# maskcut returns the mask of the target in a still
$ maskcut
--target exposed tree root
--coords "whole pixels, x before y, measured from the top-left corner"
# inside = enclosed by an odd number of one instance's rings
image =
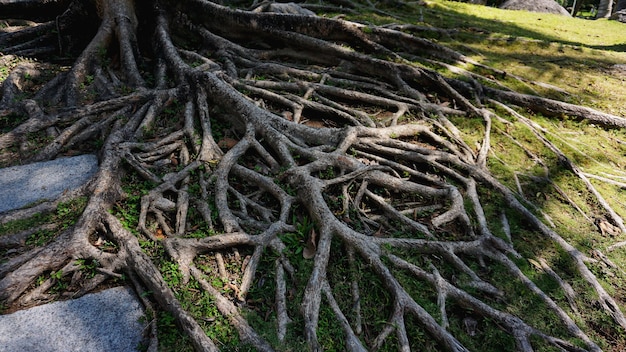
[[[23,162],[53,159],[75,149],[99,154],[100,169],[85,189],[63,196],[73,199],[87,193],[90,197],[78,220],[43,247],[28,247],[25,242],[34,232],[56,228],[49,223],[0,237],[0,250],[7,256],[0,263],[0,301],[13,309],[54,298],[58,282],[71,282],[64,295],[78,296],[126,273],[137,289],[152,293],[145,306],[170,313],[198,350],[217,351],[219,345],[203,331],[201,316],[193,315],[178,298],[179,289],[193,283],[213,301],[219,312],[239,334],[240,340],[263,352],[275,349],[270,340],[289,344],[288,337],[301,334],[311,350],[321,350],[320,317],[330,315],[342,331],[347,351],[377,350],[390,343],[405,352],[416,348],[413,333],[420,328],[441,348],[452,351],[469,351],[465,343],[490,322],[509,335],[519,351],[532,351],[539,345],[566,351],[601,351],[579,311],[580,297],[569,280],[582,278],[603,311],[623,334],[626,324],[620,301],[610,295],[590,268],[598,260],[610,267],[611,260],[590,258],[542,220],[540,207],[525,199],[521,181],[512,191],[488,171],[493,133],[508,134],[493,128],[494,122],[521,123],[561,162],[561,166],[584,182],[597,214],[586,214],[562,189],[557,191],[589,221],[598,217],[617,229],[616,237],[626,232],[623,221],[589,179],[625,186],[616,178],[589,174],[568,157],[521,111],[530,110],[549,115],[569,115],[611,128],[626,126],[626,119],[591,109],[510,91],[493,79],[457,68],[456,74],[466,74],[466,81],[447,78],[415,61],[453,68],[456,61],[477,64],[460,53],[412,34],[422,29],[411,26],[377,27],[315,16],[299,7],[260,5],[253,11],[234,10],[205,0],[157,1],[150,5],[120,0],[97,2],[99,26],[69,69],[48,80],[31,99],[17,101],[25,77],[36,68],[34,64],[18,66],[2,84],[1,115],[25,115],[24,120],[0,136],[0,161],[7,163],[33,134],[44,133],[48,139]],[[63,50],[49,30],[55,26],[71,38],[76,17],[89,10],[76,1],[55,20],[0,33],[0,50],[7,55],[35,55]],[[566,298],[560,299],[532,279],[516,245],[529,232],[563,252],[576,273],[563,274],[538,254],[527,259],[555,282]],[[497,271],[515,281],[561,328],[554,330],[537,326],[506,308],[517,297],[488,271]],[[265,277],[271,278],[273,303],[267,312],[276,324],[275,339],[261,333],[247,317],[254,312],[255,289]],[[383,326],[372,324],[361,299],[372,293],[361,271],[379,280],[388,296]],[[482,134],[478,147],[468,145],[450,118],[461,116],[481,122]],[[147,247],[163,248],[183,279],[178,285],[166,280]],[[0,216],[2,224],[53,209],[60,200]],[[145,184],[139,196],[126,189],[128,176]],[[543,165],[548,183],[554,184],[542,159],[516,141],[537,164]],[[87,278],[82,275],[84,260],[97,264],[97,273]],[[527,228],[512,230],[507,213],[521,219]],[[432,300],[428,306],[411,284],[417,281]],[[494,218],[484,203],[499,201],[502,207]],[[122,214],[133,201],[139,207],[135,218]],[[138,30],[151,33],[153,42],[139,42]],[[156,324],[152,322],[150,350],[156,350]],[[226,264],[225,253],[235,253],[235,270]],[[205,256],[212,259],[212,266],[200,265]],[[495,76],[507,74],[481,65]],[[336,272],[351,273],[338,282]],[[342,257],[347,268],[336,267]],[[305,282],[297,281],[305,269]]]

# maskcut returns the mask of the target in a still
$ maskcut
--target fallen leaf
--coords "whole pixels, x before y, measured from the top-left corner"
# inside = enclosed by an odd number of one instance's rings
[[[596,218],[594,222],[599,229],[602,235],[604,236],[608,235],[613,236],[617,236],[621,234],[621,229],[618,227],[610,223],[606,220],[604,219]]]
[[[98,247],[102,246],[105,242],[104,238],[100,236],[98,236],[98,237],[94,244],[93,245],[97,247]]]
[[[543,269],[540,263],[537,261],[533,259],[529,258],[528,261],[534,266],[538,269],[540,270],[544,270]]]
[[[307,240],[306,245],[302,253],[303,253],[303,257],[306,259],[310,259],[314,257],[316,253],[316,240],[317,235],[314,229],[311,229],[311,231],[309,235]]]
[[[234,147],[239,141],[235,139],[227,137],[226,137],[218,141],[218,146],[221,148],[226,149],[230,149]]]
[[[155,231],[154,236],[155,238],[159,240],[165,239],[166,236],[164,234],[162,230],[162,229],[159,228]]]
[[[303,124],[310,127],[317,128],[322,128],[326,127],[324,121],[316,120],[305,120],[301,123]]]

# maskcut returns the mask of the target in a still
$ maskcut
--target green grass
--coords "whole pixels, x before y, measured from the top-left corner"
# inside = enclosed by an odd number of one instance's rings
[[[8,222],[0,225],[0,236],[18,233],[30,230],[40,226],[51,225],[33,232],[24,239],[24,246],[16,250],[10,250],[8,247],[0,248],[0,265],[17,256],[37,247],[41,247],[51,242],[64,231],[74,225],[81,215],[87,204],[88,197],[80,197],[66,202],[59,203],[55,211],[48,213],[39,213],[29,218],[18,220]],[[35,287],[39,285],[49,278],[53,278],[56,282],[49,292],[55,294],[62,294],[70,285],[68,278],[63,277],[63,272],[60,270],[55,272],[48,271],[38,277],[35,283]],[[95,275],[95,269],[98,265],[96,261],[88,261],[81,259],[77,259],[77,263],[88,279]],[[71,281],[75,286],[80,280],[75,281]],[[0,304],[0,314],[3,308]]]
[[[458,30],[449,38],[433,34],[432,39],[453,47],[477,61],[527,78],[556,85],[570,92],[570,96],[555,96],[622,115],[626,113],[626,89],[621,78],[612,75],[611,66],[626,63],[626,54],[621,52],[626,42],[626,25],[604,20],[592,21],[542,14],[506,11],[456,2],[432,0],[427,7],[404,12],[397,17],[416,24],[421,9],[425,25]],[[302,258],[302,252],[307,236],[315,226],[308,217],[293,217],[296,231],[280,235],[287,248],[284,254],[297,270],[288,289],[291,294],[287,307],[292,321],[285,344],[278,343],[274,307],[275,284],[273,274],[277,253],[264,253],[258,274],[248,296],[247,308],[242,312],[262,336],[284,351],[304,350],[301,311],[302,293],[311,272],[312,261]],[[545,159],[552,178],[585,212],[599,213],[599,205],[588,197],[581,182],[561,166],[546,148],[538,143],[529,129],[500,111],[502,117],[512,122],[509,126],[495,120],[489,169],[506,185],[515,190],[514,172],[520,172],[540,176],[543,170],[505,136],[505,131],[523,143],[526,148]],[[626,166],[624,157],[626,134],[619,130],[608,130],[567,118],[555,119],[533,114],[533,120],[554,134],[550,139],[588,172],[601,172]],[[597,309],[594,295],[580,278],[568,256],[550,242],[529,230],[518,215],[507,211],[517,250],[526,258],[543,258],[580,293],[578,300],[582,323],[603,348],[611,349],[611,342],[623,342],[626,337],[612,330],[613,323]],[[361,288],[361,303],[364,325],[363,340],[370,342],[385,325],[390,313],[391,296],[369,264],[357,259],[354,264],[348,263],[345,249],[339,241],[333,240],[329,282],[345,315],[351,314],[350,279],[355,277]],[[203,329],[224,350],[249,350],[241,345],[236,332],[218,311],[212,298],[203,293],[195,279],[184,285],[178,266],[168,257],[160,243],[140,238],[141,246],[157,266],[186,309],[201,322]],[[611,243],[611,239],[599,238],[595,230],[548,184],[524,184],[524,196],[533,201],[554,221],[556,231],[586,253],[593,248],[602,248]],[[489,278],[510,297],[520,297],[515,301],[489,301],[493,305],[526,318],[529,323],[556,335],[568,335],[545,306],[517,282],[508,279],[509,275],[501,265],[490,263],[486,270],[475,259],[463,258],[478,272]],[[472,350],[489,351],[512,350],[515,342],[492,321],[480,319],[478,336],[470,337],[463,331],[463,319],[473,313],[450,302],[450,330]],[[136,230],[141,197],[154,186],[131,174],[124,181],[127,198],[123,206],[115,207],[114,212],[124,225],[140,237]],[[190,341],[175,324],[172,316],[161,310],[156,313],[161,351],[191,351]],[[320,311],[319,340],[325,350],[343,350],[344,334],[324,300]],[[395,275],[406,290],[432,315],[439,319],[435,290],[404,272],[396,271]],[[519,260],[518,264],[523,272],[562,306],[567,307],[563,292],[553,279],[539,271],[525,260]],[[0,226],[0,234],[44,223],[54,217],[69,225],[80,206],[64,205],[55,214]],[[410,329],[410,341],[413,350],[438,351],[438,346],[415,318],[408,316],[406,322]],[[450,118],[462,131],[468,145],[473,146],[481,140],[484,124],[480,119]],[[502,199],[487,188],[478,188],[488,217],[495,220],[502,210]],[[604,194],[613,194],[607,199],[622,216],[626,216],[624,190],[594,182]],[[625,278],[611,276],[611,271],[598,264],[591,268],[623,303],[625,294],[613,289],[616,282],[622,282]],[[453,275],[455,270],[439,258],[403,253],[407,260],[424,264],[427,259],[434,263],[444,275]],[[200,257],[195,264],[207,273],[207,281],[229,294],[207,264],[210,258]],[[554,94],[536,86],[522,84],[507,78],[503,83],[522,91]],[[350,17],[374,23],[397,22],[397,18],[390,18],[369,14]],[[181,115],[182,105],[174,104],[165,110],[165,126]],[[50,234],[42,233],[32,238],[33,246],[48,242]],[[609,256],[619,265],[626,262],[626,255],[617,251]],[[188,237],[203,237],[210,230],[199,226]],[[501,225],[495,221],[488,226],[500,237],[504,237]],[[395,350],[398,342],[392,337],[382,350]],[[198,212],[191,210],[191,223],[200,221]],[[219,128],[217,139],[225,130],[216,119],[211,122]],[[324,177],[331,178],[337,170],[324,170]],[[550,351],[550,347],[537,343],[537,350]],[[93,263],[82,263],[87,271],[92,270]],[[153,134],[166,127],[156,124]],[[465,67],[478,73],[480,68]]]
[[[44,214],[40,213],[26,219],[22,219],[8,222],[4,224],[0,224],[0,236],[10,234],[26,231],[35,227],[51,223],[55,223],[59,225],[53,230],[43,230],[35,232],[26,239],[27,246],[41,246],[47,243],[62,231],[68,228],[75,223],[87,204],[87,197],[80,197],[66,202],[59,203],[55,212]]]
[[[524,84],[512,79],[502,80],[504,84],[519,91],[532,94],[538,93],[569,102],[585,105],[620,116],[626,115],[624,76],[617,76],[613,66],[626,63],[626,54],[622,52],[626,39],[626,24],[605,20],[591,21],[544,14],[507,11],[462,3],[434,0],[422,11],[425,25],[457,30],[449,37],[430,35],[433,40],[452,47],[479,62],[531,80],[549,83],[568,91],[570,95],[558,94],[531,84]],[[593,249],[603,249],[617,240],[599,236],[596,227],[584,219],[552,185],[533,182],[520,174],[544,176],[544,169],[531,160],[523,149],[513,143],[504,133],[511,135],[527,149],[545,161],[552,180],[586,213],[602,217],[603,211],[596,200],[591,198],[582,181],[562,166],[552,152],[539,143],[528,128],[509,117],[504,111],[494,110],[513,123],[506,125],[494,120],[491,155],[488,165],[492,173],[511,189],[516,189],[514,176],[516,172],[523,186],[524,196],[538,205],[537,214],[543,218],[542,211],[555,223],[555,231],[587,255]],[[614,329],[609,317],[597,309],[596,295],[579,276],[569,256],[550,242],[527,229],[524,221],[516,214],[507,212],[515,247],[526,258],[542,258],[579,293],[577,300],[580,316],[565,308],[604,350],[618,351],[624,344],[625,334]],[[626,133],[618,129],[607,129],[566,117],[551,118],[519,111],[550,132],[548,138],[586,172],[600,174],[624,170]],[[501,308],[525,318],[530,324],[559,336],[567,336],[567,332],[554,316],[518,282],[506,280],[509,274],[497,265],[491,265],[487,276],[510,297],[519,297],[519,301],[509,301]],[[489,351],[510,350],[514,348],[508,335],[501,332],[493,322],[479,320],[479,334],[472,339],[463,333],[461,323],[463,316],[451,308],[450,329],[471,350]],[[522,271],[562,307],[569,307],[562,290],[553,279],[524,261],[518,263]],[[601,264],[590,266],[602,283],[623,305],[626,300],[617,288],[626,278]],[[467,145],[474,146],[481,141],[484,124],[481,120],[462,118],[449,118],[462,130]],[[621,217],[626,216],[624,191],[618,187],[591,180]],[[502,208],[498,197],[487,189],[479,189],[488,219],[496,219]],[[359,19],[377,23],[394,22],[398,20],[364,14]],[[622,268],[625,255],[610,251],[607,256]],[[501,224],[494,222],[489,224],[491,230],[503,238]],[[536,350],[551,351],[551,347],[534,340]],[[418,17],[404,11],[402,18],[416,22]],[[479,73],[480,69],[467,65],[466,69]],[[417,286],[406,277],[406,287]],[[414,339],[424,336],[417,331]]]
[[[429,0],[429,11],[424,12],[424,22],[440,28],[473,28],[489,32],[494,36],[523,37],[558,43],[578,45],[603,49],[617,50],[626,44],[626,24],[615,21],[601,20],[589,20],[578,18],[570,18],[559,15],[521,11],[502,10],[497,8],[482,6],[478,6],[466,3],[440,0]]]
[[[454,30],[449,37],[437,33],[423,32],[418,34],[455,49],[478,62],[523,77],[528,80],[552,84],[570,92],[571,96],[557,95],[539,87],[507,79],[502,82],[517,90],[528,93],[535,92],[600,109],[621,116],[626,116],[626,87],[623,83],[624,76],[615,75],[614,64],[626,64],[626,24],[604,20],[587,20],[556,15],[504,10],[465,3],[440,0],[429,0],[427,7],[415,6],[406,8],[393,18],[370,13],[364,13],[348,17],[354,20],[376,24],[404,22]],[[472,71],[481,72],[476,67],[464,67]]]

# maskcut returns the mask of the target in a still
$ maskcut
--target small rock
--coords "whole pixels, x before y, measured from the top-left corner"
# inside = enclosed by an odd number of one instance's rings
[[[304,8],[297,4],[292,2],[287,3],[272,3],[260,6],[253,10],[253,12],[272,12],[277,13],[298,15],[311,16],[317,16],[314,12]]]
[[[463,325],[466,333],[470,336],[475,336],[478,322],[473,318],[468,316],[463,319]]]

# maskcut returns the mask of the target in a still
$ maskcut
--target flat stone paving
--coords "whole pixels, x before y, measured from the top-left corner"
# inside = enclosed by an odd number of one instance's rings
[[[139,320],[144,314],[142,306],[133,292],[126,287],[117,287],[71,300],[55,302],[0,316],[0,352],[126,352],[137,351],[143,339],[144,325]],[[0,213],[20,208],[37,201],[54,199],[66,191],[80,187],[97,171],[98,165],[96,155],[81,155],[42,162],[0,169]]]
[[[0,213],[20,208],[38,201],[54,199],[67,190],[78,188],[86,182],[98,170],[97,156],[89,154],[71,157],[59,158],[54,160],[0,169]]]
[[[0,352],[7,352],[108,352],[136,352],[143,340],[142,335],[145,324],[140,322],[144,312],[141,304],[130,288],[118,287],[74,299],[46,304],[6,315],[0,315]]]

